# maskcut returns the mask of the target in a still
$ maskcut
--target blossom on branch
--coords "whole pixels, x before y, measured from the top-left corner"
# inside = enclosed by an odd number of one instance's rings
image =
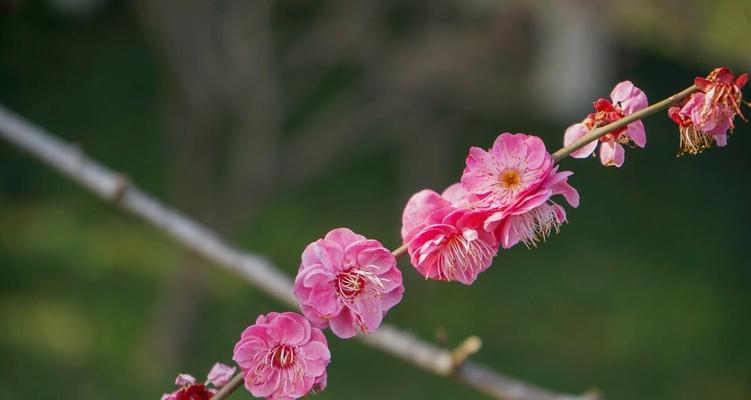
[[[412,265],[424,276],[429,279],[460,282],[467,285],[472,284],[480,273],[489,267],[498,250],[498,243],[494,235],[483,228],[487,213],[456,207],[467,202],[467,194],[459,184],[450,186],[442,196],[430,190],[424,190],[415,194],[408,202],[403,213],[402,238],[407,243]]]
[[[487,216],[484,221],[484,229],[495,234],[503,248],[509,248],[521,241],[528,247],[535,246],[540,240],[544,240],[552,231],[558,231],[561,224],[567,221],[563,207],[551,200],[552,196],[561,194],[571,206],[577,207],[579,203],[579,193],[566,181],[573,173],[569,171],[559,172],[541,139],[533,135],[503,133],[496,140],[488,151],[475,147],[471,148],[461,180],[463,187],[469,194],[470,204],[473,209],[486,212]]]
[[[380,325],[383,318],[389,309],[400,302],[404,291],[401,273],[396,265],[396,257],[376,240],[368,239],[345,228],[331,230],[324,238],[307,246],[302,255],[302,260],[295,282],[294,291],[303,312],[313,325],[322,329],[329,325],[334,334],[342,338],[350,338],[361,332],[366,333],[375,331]]]
[[[245,329],[234,349],[233,359],[240,367],[244,375],[245,387],[255,397],[277,400],[290,400],[299,398],[304,396],[325,380],[326,368],[331,360],[327,341],[321,330],[314,327],[300,314],[291,312],[279,313],[272,312],[258,317],[254,324]]]
[[[686,153],[695,155],[710,147],[714,143],[719,147],[724,147],[727,143],[727,136],[734,128],[734,121],[736,114],[746,121],[741,111],[742,95],[741,90],[748,81],[748,74],[744,73],[736,78],[728,68],[722,67],[714,69],[706,78],[699,77],[695,78],[695,85],[699,91],[692,94],[679,105],[671,107],[668,111],[669,117],[679,126],[680,138],[680,154]]]
[[[611,100],[599,99],[593,103],[595,112],[588,115],[583,122],[572,125],[567,129],[564,135],[564,145],[568,146],[587,134],[590,130],[610,124],[648,106],[647,95],[630,81],[624,81],[617,84],[611,92]],[[646,135],[643,123],[637,120],[619,129],[609,133],[587,144],[570,155],[575,158],[585,158],[592,154],[599,142],[600,146],[600,160],[603,165],[620,167],[624,163],[625,153],[623,145],[628,145],[632,143],[641,148],[646,146]]]
[[[160,400],[208,400],[217,393],[217,388],[221,388],[228,383],[237,368],[231,367],[221,363],[216,363],[209,373],[205,384],[196,383],[196,379],[192,375],[186,374],[179,374],[174,382],[180,388],[169,394],[164,394]],[[209,385],[213,385],[210,389]]]

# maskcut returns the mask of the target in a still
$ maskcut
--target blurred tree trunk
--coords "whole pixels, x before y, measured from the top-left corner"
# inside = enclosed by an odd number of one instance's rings
[[[591,111],[591,102],[600,97],[607,97],[609,90],[606,83],[612,78],[607,72],[612,70],[612,58],[608,25],[601,16],[604,11],[602,6],[591,0],[555,0],[537,8],[537,29],[540,41],[535,69],[535,90],[546,95],[536,97],[541,107],[561,121],[571,121],[572,116],[582,116]],[[576,3],[586,3],[588,7],[576,7]]]
[[[137,9],[148,36],[156,49],[168,77],[172,78],[167,100],[167,129],[170,145],[174,152],[171,171],[172,193],[179,208],[222,233],[229,234],[241,222],[247,221],[272,189],[277,153],[279,129],[279,92],[273,58],[271,30],[271,1],[141,0]],[[186,252],[168,282],[161,305],[157,307],[152,328],[146,339],[145,352],[150,360],[159,360],[163,363],[154,367],[160,369],[173,369],[179,364],[200,313],[206,290],[201,261]]]

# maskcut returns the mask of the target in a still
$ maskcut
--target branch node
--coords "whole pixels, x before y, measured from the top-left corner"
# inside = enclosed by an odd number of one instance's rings
[[[482,346],[482,340],[477,336],[469,336],[462,342],[453,350],[451,354],[452,360],[452,370],[455,370],[463,364],[469,356],[479,351]]]
[[[584,400],[602,400],[603,398],[600,390],[596,388],[593,388],[585,392],[583,396]]]
[[[114,187],[110,195],[110,200],[116,203],[120,203],[120,202],[128,189],[130,185],[130,181],[127,176],[121,175],[117,175]]]

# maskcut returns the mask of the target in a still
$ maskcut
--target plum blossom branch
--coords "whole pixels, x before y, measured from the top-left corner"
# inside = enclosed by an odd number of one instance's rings
[[[232,379],[213,396],[212,395],[211,400],[223,400],[228,397],[244,383],[244,377],[243,372],[239,372],[233,376]]]
[[[283,303],[296,308],[298,304],[293,292],[291,279],[262,257],[243,252],[225,242],[215,233],[175,210],[166,206],[131,183],[124,177],[87,156],[77,147],[59,140],[39,127],[0,106],[0,136],[7,141],[95,193],[101,198],[140,218],[170,238],[216,265],[235,273],[267,294]],[[360,337],[363,342],[423,369],[443,377],[452,377],[494,398],[512,400],[574,400],[597,399],[597,394],[569,395],[555,393],[497,372],[469,361],[463,361],[464,356],[454,358],[454,352],[424,341],[393,326],[384,324],[376,332]],[[213,399],[222,399],[242,385],[242,375],[236,375]],[[402,254],[405,250],[403,246],[393,251],[395,255]]]
[[[554,161],[558,162],[577,150],[607,134],[622,128],[631,123],[668,108],[690,95],[698,90],[697,86],[693,85],[665,99],[651,105],[639,111],[635,112],[607,125],[592,130],[571,144],[560,149],[552,154]]]

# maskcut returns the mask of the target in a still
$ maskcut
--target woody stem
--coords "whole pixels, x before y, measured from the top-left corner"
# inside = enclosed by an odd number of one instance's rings
[[[242,372],[238,372],[228,383],[221,388],[217,394],[212,397],[211,396],[211,400],[223,400],[225,399],[242,385],[244,378]]]

